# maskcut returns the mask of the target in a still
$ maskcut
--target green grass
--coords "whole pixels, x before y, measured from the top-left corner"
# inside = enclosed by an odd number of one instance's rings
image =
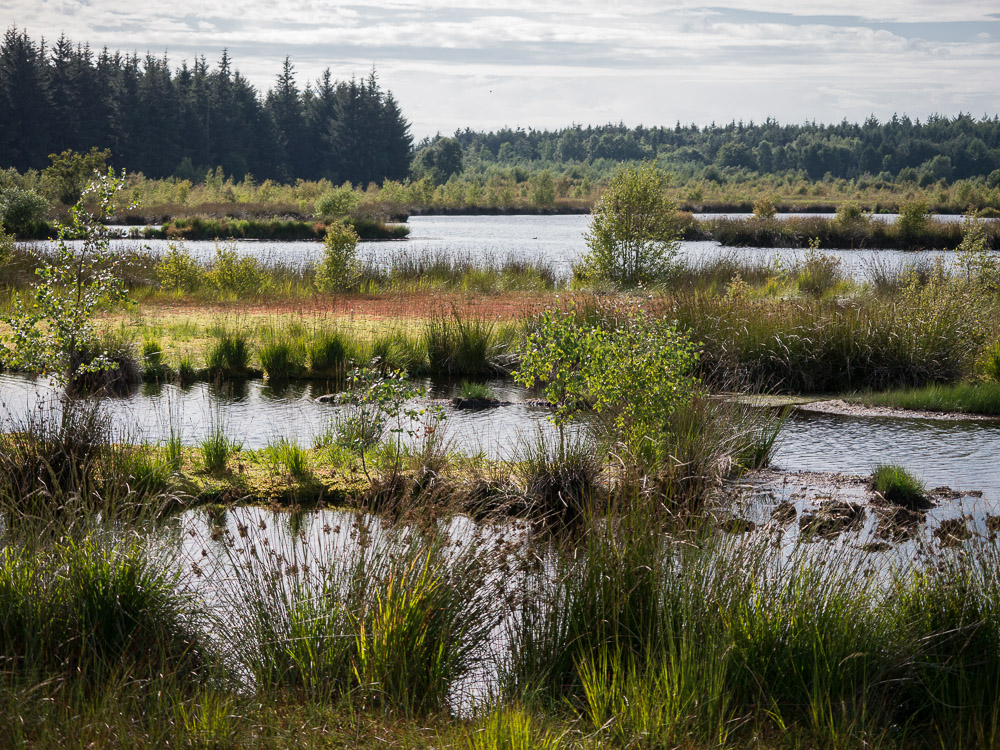
[[[307,347],[303,341],[295,339],[289,340],[277,338],[273,338],[258,346],[258,354],[263,370],[270,381],[284,381],[301,376],[306,370]]]
[[[199,451],[204,469],[210,473],[219,473],[226,469],[230,457],[242,450],[242,442],[229,438],[222,427],[218,426],[213,429],[209,435],[199,446]]]
[[[242,378],[248,375],[250,368],[252,352],[248,337],[241,333],[222,332],[207,353],[207,368],[213,377],[232,378]]]
[[[903,467],[896,464],[880,464],[872,471],[872,488],[883,496],[889,502],[909,507],[916,507],[926,502],[927,494],[925,484]]]
[[[950,384],[933,384],[922,387],[881,392],[865,393],[849,399],[867,405],[937,412],[957,412],[989,416],[1000,416],[1000,382],[989,381],[985,382],[965,382]]]
[[[471,382],[467,380],[463,380],[460,384],[458,394],[460,398],[474,400],[497,400],[496,392],[488,385],[483,383]]]
[[[265,458],[276,472],[283,472],[294,478],[302,478],[309,474],[310,468],[310,460],[307,452],[293,439],[282,437],[270,442],[263,452]]]

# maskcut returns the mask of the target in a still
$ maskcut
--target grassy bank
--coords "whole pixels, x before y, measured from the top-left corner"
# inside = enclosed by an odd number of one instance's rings
[[[1000,416],[1000,382],[964,382],[960,383],[927,386],[919,388],[896,390],[878,393],[866,393],[851,397],[850,400],[868,406],[879,406],[933,412],[948,412],[990,416]]]
[[[921,215],[911,222],[902,221],[888,222],[876,216],[861,214],[853,220],[845,221],[837,218],[815,217],[798,217],[778,218],[749,215],[744,218],[724,217],[702,220],[691,217],[686,220],[683,236],[688,240],[714,240],[725,246],[772,248],[805,248],[817,240],[821,248],[854,249],[940,249],[955,250],[962,242],[962,225],[957,222],[934,221],[927,215]],[[992,249],[1000,248],[1000,225],[990,220],[986,225],[987,246]]]

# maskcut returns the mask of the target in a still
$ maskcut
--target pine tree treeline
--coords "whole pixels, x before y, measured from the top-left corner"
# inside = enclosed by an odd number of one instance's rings
[[[334,82],[328,69],[317,82],[299,90],[291,62],[287,58],[273,88],[263,96],[235,69],[226,51],[212,71],[203,56],[172,71],[167,58],[91,50],[88,45],[75,45],[63,35],[52,47],[34,43],[26,33],[12,27],[5,32],[0,54],[0,167],[43,169],[49,164],[49,154],[71,149],[83,153],[94,147],[111,149],[113,165],[153,177],[175,176],[196,179],[217,165],[238,180],[251,173],[255,178],[285,181],[323,178],[360,185],[408,176],[412,144],[408,124],[391,93],[380,90],[374,71],[367,79]]]
[[[997,117],[977,119],[965,114],[952,118],[933,116],[923,122],[896,116],[884,123],[871,116],[862,124],[843,122],[837,125],[783,125],[770,119],[761,124],[734,122],[727,125],[628,128],[624,125],[578,126],[553,131],[502,129],[495,132],[458,131],[454,136],[462,146],[467,170],[490,164],[563,167],[573,163],[593,165],[655,159],[682,177],[700,175],[710,177],[724,169],[739,169],[768,175],[802,171],[813,181],[826,177],[854,179],[870,176],[886,180],[907,179],[927,184],[944,178],[949,181],[990,176],[990,180],[1000,182],[1000,121]]]

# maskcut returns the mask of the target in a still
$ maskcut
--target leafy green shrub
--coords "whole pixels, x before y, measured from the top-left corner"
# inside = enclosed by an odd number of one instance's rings
[[[535,330],[528,337],[515,379],[528,387],[541,386],[545,397],[555,408],[554,419],[559,427],[585,409],[591,409],[603,418],[613,440],[621,440],[637,457],[640,453],[653,460],[650,453],[664,436],[669,417],[675,406],[688,400],[697,390],[698,380],[691,374],[698,360],[695,348],[673,323],[628,306],[603,310],[605,318],[600,325],[579,321],[575,312],[546,311],[535,323]]]
[[[926,502],[926,488],[924,484],[900,465],[894,464],[879,464],[872,472],[872,488],[890,502],[909,507],[917,507]]]
[[[318,291],[326,293],[340,291],[347,291],[354,288],[360,274],[360,265],[356,256],[356,249],[359,238],[354,229],[344,222],[336,222],[329,227],[324,241],[323,254],[317,265],[315,280]]]
[[[339,220],[350,215],[360,205],[361,197],[349,183],[345,184],[327,191],[318,198],[315,204],[315,214],[318,218],[326,220]]]
[[[169,290],[188,292],[194,292],[200,287],[205,277],[204,271],[183,244],[171,243],[167,252],[161,258],[157,265],[156,270],[157,277],[162,288]]]
[[[45,225],[45,216],[49,206],[48,201],[43,197],[32,191],[12,186],[0,190],[0,227],[13,234],[24,236],[45,236],[47,229]]]
[[[250,255],[240,255],[234,246],[217,245],[212,265],[206,276],[210,283],[221,292],[244,296],[258,296],[270,287],[270,279],[257,259]]]
[[[592,213],[591,225],[586,238],[589,252],[575,272],[580,277],[602,279],[627,287],[663,280],[671,269],[678,250],[679,227],[674,203],[666,194],[667,176],[649,162],[637,165],[625,165],[613,176]]]
[[[962,241],[957,250],[956,264],[963,279],[986,294],[995,294],[1000,291],[1000,263],[990,250],[986,225],[977,213],[970,213],[964,217],[962,224]]]
[[[909,201],[902,204],[899,209],[899,214],[894,227],[903,243],[910,246],[918,245],[923,239],[927,231],[930,220],[927,204],[920,201]]]

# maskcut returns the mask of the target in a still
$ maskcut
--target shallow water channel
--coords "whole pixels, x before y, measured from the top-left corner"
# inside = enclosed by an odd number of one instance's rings
[[[589,215],[512,215],[508,216],[414,216],[407,221],[411,231],[409,239],[386,242],[364,242],[359,245],[361,257],[377,266],[386,267],[394,256],[405,254],[419,257],[426,254],[501,261],[509,257],[547,262],[564,279],[571,274],[572,265],[587,252],[586,235],[590,220]],[[875,260],[892,268],[915,263],[928,263],[940,256],[949,265],[955,254],[947,251],[851,250],[822,249],[824,253],[839,258],[845,274],[862,280]],[[241,240],[228,243],[240,253],[255,256],[263,261],[299,267],[315,262],[323,246],[319,241],[269,241]],[[806,251],[802,249],[725,248],[716,242],[680,242],[680,259],[694,263],[726,254],[755,261],[781,257],[787,264],[803,258]],[[174,240],[114,240],[112,246],[126,249],[147,248],[155,253],[165,253]],[[185,245],[195,258],[207,261],[215,254],[216,241],[186,241]],[[958,220],[962,217],[943,216],[934,218],[941,221]],[[892,220],[893,216],[880,216],[879,219]]]
[[[914,472],[931,487],[946,486],[956,489],[982,491],[985,497],[1000,501],[1000,420],[976,421],[846,416],[797,412],[784,424],[772,464],[787,471],[819,471],[866,475],[879,463],[899,463]],[[307,383],[275,388],[260,380],[218,386],[202,382],[188,387],[170,385],[138,387],[131,395],[107,400],[118,434],[135,441],[163,441],[174,432],[187,444],[197,444],[218,427],[250,449],[260,448],[280,437],[293,438],[307,446],[336,421],[341,407],[316,402],[315,398],[328,392],[322,383]],[[550,440],[556,435],[546,408],[524,403],[532,394],[509,381],[496,380],[489,383],[499,398],[512,404],[484,410],[455,410],[447,401],[457,393],[455,384],[424,382],[430,397],[416,406],[440,405],[444,413],[443,432],[454,450],[468,454],[483,453],[492,458],[515,459],[521,449],[541,435]],[[4,420],[3,429],[15,429],[31,410],[57,401],[55,389],[47,380],[6,374],[0,376],[0,410]]]

